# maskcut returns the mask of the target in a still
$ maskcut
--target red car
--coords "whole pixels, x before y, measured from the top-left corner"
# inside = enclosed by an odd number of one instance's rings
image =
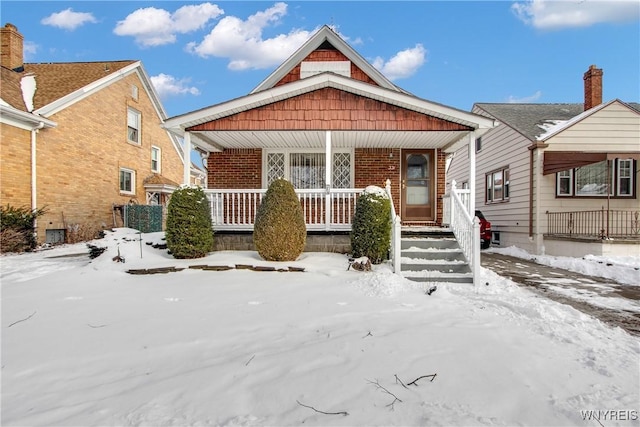
[[[481,211],[475,210],[475,216],[479,218],[480,224],[480,231],[481,245],[481,249],[488,249],[491,244],[492,233],[491,228],[491,222],[487,221]]]

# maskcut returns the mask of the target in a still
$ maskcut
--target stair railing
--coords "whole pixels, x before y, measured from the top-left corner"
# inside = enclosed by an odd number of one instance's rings
[[[463,252],[463,254],[472,271],[474,284],[478,284],[480,269],[480,227],[479,220],[468,212],[468,208],[458,193],[455,180],[452,180],[451,187],[448,200],[449,204],[448,208],[449,224]]]
[[[393,272],[400,275],[401,269],[401,218],[396,212],[392,195],[391,194],[391,183],[390,179],[387,179],[385,185],[386,192],[390,200],[391,210],[391,241],[390,243],[391,247],[390,256],[393,268]]]

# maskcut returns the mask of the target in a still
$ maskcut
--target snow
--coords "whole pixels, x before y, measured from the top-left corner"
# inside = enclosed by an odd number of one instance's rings
[[[370,185],[365,188],[363,192],[366,194],[371,194],[376,195],[383,198],[388,199],[388,195],[385,189],[382,188],[378,186]]]
[[[2,424],[40,426],[112,425],[179,426],[328,425],[598,425],[594,420],[584,421],[584,411],[617,411],[617,419],[600,418],[603,425],[638,425],[640,341],[619,328],[613,328],[570,307],[539,296],[483,268],[479,285],[437,283],[437,290],[428,297],[424,291],[432,285],[412,282],[392,273],[389,264],[376,265],[371,273],[348,270],[348,256],[328,253],[304,253],[297,261],[284,263],[264,262],[253,251],[217,252],[198,260],[178,260],[146,243],[161,243],[162,233],[140,234],[128,229],[119,229],[92,243],[108,247],[96,260],[72,255],[88,253],[85,244],[64,246],[41,252],[0,257],[2,296]],[[185,267],[203,265],[303,266],[305,272],[260,272],[248,270],[207,271]],[[186,269],[166,274],[131,275],[126,270],[172,266]],[[599,270],[612,269],[591,259],[573,261]],[[112,261],[119,251],[125,263]]]
[[[540,264],[564,269],[587,275],[600,277],[613,280],[623,284],[635,286],[640,286],[640,256],[600,256],[588,255],[582,258],[578,258],[546,255],[533,255],[522,249],[515,246],[504,248],[492,248],[487,251],[534,261]]]

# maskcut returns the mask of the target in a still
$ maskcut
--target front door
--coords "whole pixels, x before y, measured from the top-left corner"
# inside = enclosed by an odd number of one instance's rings
[[[434,159],[434,150],[402,150],[402,157],[401,205],[401,217],[403,221],[433,221],[435,210],[435,197],[434,190],[435,186],[434,177],[435,168]]]

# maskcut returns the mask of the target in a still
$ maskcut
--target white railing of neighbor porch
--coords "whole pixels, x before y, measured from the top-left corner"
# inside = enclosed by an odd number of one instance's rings
[[[391,193],[391,182],[388,178],[385,184],[385,189],[391,203],[391,260],[394,273],[399,274],[401,273],[401,219],[399,215],[397,215]]]
[[[469,214],[469,190],[460,190],[456,188],[456,183],[454,179],[451,184],[451,189],[443,199],[445,208],[444,210],[448,215],[448,223],[454,234],[472,271],[474,284],[477,284],[479,280],[480,264],[480,229],[479,220],[473,215]]]
[[[296,191],[301,204],[306,224],[307,230],[326,231],[347,231],[351,229],[351,223],[357,199],[363,190],[357,189],[305,189]],[[210,202],[211,216],[214,229],[219,230],[253,230],[256,213],[262,199],[266,193],[267,189],[234,189],[230,190],[216,189],[205,190]]]

